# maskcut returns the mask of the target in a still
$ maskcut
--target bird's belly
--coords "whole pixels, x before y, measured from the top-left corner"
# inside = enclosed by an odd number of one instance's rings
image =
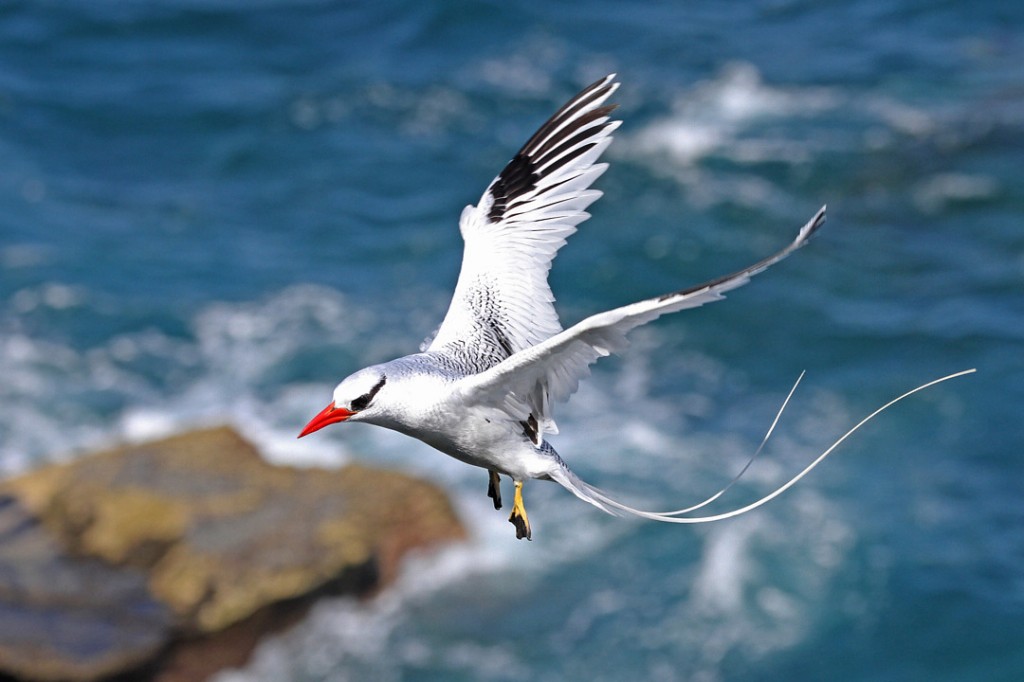
[[[550,466],[548,458],[525,437],[522,426],[511,420],[504,412],[496,411],[456,415],[431,425],[423,425],[408,434],[444,453],[465,463],[505,474],[519,480],[543,476]]]

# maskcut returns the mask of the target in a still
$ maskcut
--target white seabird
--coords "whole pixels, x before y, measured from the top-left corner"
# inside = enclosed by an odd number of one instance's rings
[[[795,478],[760,501],[729,513],[703,517],[679,516],[705,504],[671,512],[648,512],[626,506],[579,479],[545,438],[557,432],[552,405],[569,398],[596,359],[625,348],[627,332],[666,314],[716,301],[805,244],[826,220],[823,206],[785,248],[751,266],[712,281],[593,315],[564,331],[559,323],[547,277],[553,258],[579,224],[590,216],[584,211],[602,193],[590,187],[608,166],[597,162],[619,124],[608,117],[616,106],[604,104],[618,86],[613,73],[582,90],[541,126],[487,188],[477,206],[466,206],[459,221],[465,249],[460,274],[448,312],[434,337],[417,353],[359,370],[342,381],[333,392],[333,401],[306,425],[299,438],[339,421],[364,422],[389,428],[421,440],[444,453],[489,471],[488,493],[497,509],[501,508],[500,475],[513,479],[515,492],[511,517],[518,538],[531,538],[531,528],[523,502],[522,487],[527,479],[554,480],[582,499],[611,514],[630,514],[672,523],[698,523],[746,512],[787,489],[822,459],[823,455]]]

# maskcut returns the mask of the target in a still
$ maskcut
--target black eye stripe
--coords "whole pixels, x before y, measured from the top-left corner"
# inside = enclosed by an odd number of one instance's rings
[[[382,376],[380,380],[371,390],[368,395],[371,400],[376,395],[386,382],[386,376]]]
[[[360,411],[366,408],[385,383],[386,381],[386,376],[382,376],[379,382],[367,393],[355,399],[351,403],[351,409],[354,411]]]

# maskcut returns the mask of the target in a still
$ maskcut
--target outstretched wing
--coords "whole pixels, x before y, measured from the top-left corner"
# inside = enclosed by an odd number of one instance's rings
[[[487,371],[460,380],[459,388],[470,401],[501,405],[517,420],[529,420],[531,415],[540,423],[551,419],[550,412],[536,413],[537,406],[531,399],[541,385],[553,401],[565,401],[577,388],[580,380],[589,375],[589,365],[599,358],[621,350],[628,344],[626,334],[634,328],[650,322],[661,315],[699,306],[723,298],[725,293],[748,282],[751,277],[765,270],[805,244],[825,220],[824,206],[802,227],[794,241],[780,251],[745,269],[694,287],[635,303],[594,315],[543,342],[516,353]]]
[[[460,274],[448,312],[426,350],[444,353],[458,362],[468,372],[481,372],[561,331],[547,277],[553,258],[579,223],[590,216],[584,211],[602,192],[588,188],[608,166],[596,162],[620,122],[607,118],[615,106],[603,104],[618,87],[613,74],[591,84],[558,110],[529,140],[488,187],[477,206],[466,206],[459,221],[465,247]]]

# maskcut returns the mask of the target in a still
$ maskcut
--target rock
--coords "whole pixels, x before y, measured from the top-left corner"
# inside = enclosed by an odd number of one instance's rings
[[[174,619],[170,609],[154,599],[147,589],[145,573],[130,567],[115,567],[95,559],[70,557],[15,498],[0,498],[0,669],[19,678],[41,680],[96,679],[138,666],[157,655],[170,639]]]
[[[396,577],[401,558],[411,550],[465,537],[465,532],[444,495],[430,485],[396,473],[355,465],[336,470],[278,467],[267,464],[251,445],[229,428],[215,428],[93,454],[65,465],[48,467],[0,485],[0,497],[9,501],[0,511],[0,533],[10,525],[18,542],[36,548],[31,555],[4,540],[0,565],[0,670],[28,679],[95,680],[132,667],[153,671],[138,679],[200,680],[224,665],[239,665],[265,631],[294,621],[322,594],[370,594]],[[83,662],[77,652],[86,638],[99,636],[112,613],[130,632],[113,631],[93,647],[94,660]],[[31,590],[19,592],[4,580],[31,571],[36,564],[53,574]],[[15,651],[25,651],[26,641],[50,653],[44,658],[58,673],[25,666]],[[52,638],[46,621],[81,622],[80,629]],[[104,593],[89,594],[91,581],[104,583]],[[22,629],[17,623],[36,623],[36,628]]]

